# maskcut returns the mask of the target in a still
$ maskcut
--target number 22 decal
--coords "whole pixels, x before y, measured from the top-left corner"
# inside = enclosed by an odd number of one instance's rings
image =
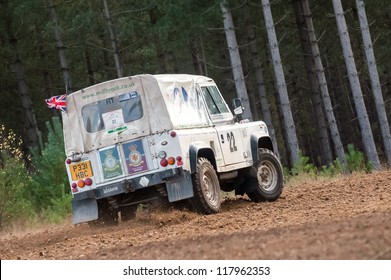
[[[227,139],[229,142],[230,148],[230,152],[234,152],[237,151],[237,148],[234,134],[232,133],[234,132],[229,132],[231,133],[227,133]]]

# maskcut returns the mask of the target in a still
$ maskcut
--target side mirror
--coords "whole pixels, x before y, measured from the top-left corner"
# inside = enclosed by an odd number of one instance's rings
[[[235,98],[232,100],[232,104],[235,116],[243,114],[244,110],[244,106],[243,108],[241,100],[240,98]]]
[[[239,107],[234,109],[234,113],[235,115],[239,115],[243,114],[243,107]]]

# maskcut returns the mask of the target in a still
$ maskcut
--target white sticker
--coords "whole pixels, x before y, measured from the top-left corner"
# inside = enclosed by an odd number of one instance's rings
[[[102,114],[103,122],[104,120],[105,128],[108,130],[112,130],[121,126],[124,125],[124,121],[122,109],[118,109],[107,113]]]
[[[140,179],[139,184],[144,187],[148,186],[149,180],[147,177],[144,176]]]

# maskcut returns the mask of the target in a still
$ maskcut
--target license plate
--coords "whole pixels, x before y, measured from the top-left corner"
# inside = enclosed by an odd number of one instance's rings
[[[86,162],[82,162],[75,164],[73,164],[69,166],[71,173],[72,179],[73,181],[85,179],[85,178],[90,177],[93,175],[90,161],[84,161]]]

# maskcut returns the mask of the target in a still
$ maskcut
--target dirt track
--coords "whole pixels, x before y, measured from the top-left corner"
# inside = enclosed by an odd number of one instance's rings
[[[0,259],[165,259],[391,259],[391,171],[370,174],[353,175],[336,179],[312,181],[286,185],[280,199],[271,203],[254,203],[240,197],[227,197],[223,204],[221,213],[215,215],[201,216],[188,210],[166,209],[158,211],[149,209],[139,211],[135,220],[121,224],[117,227],[109,228],[92,229],[87,225],[73,226],[70,222],[59,226],[22,233],[4,234],[0,237]]]

